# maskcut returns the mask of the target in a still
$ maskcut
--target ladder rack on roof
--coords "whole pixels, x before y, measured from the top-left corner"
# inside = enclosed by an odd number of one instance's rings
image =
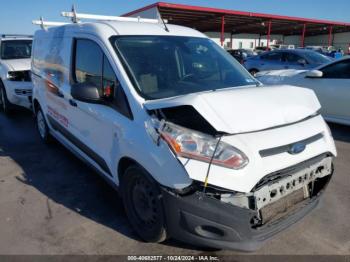
[[[32,38],[33,36],[34,35],[14,34],[3,34],[2,33],[1,38]]]
[[[47,27],[54,26],[60,26],[69,24],[70,23],[60,22],[56,22],[44,21],[42,17],[41,16],[40,20],[34,20],[31,22],[35,25],[40,25],[42,29],[46,29]]]
[[[166,20],[158,19],[154,19],[135,17],[127,17],[109,16],[99,15],[89,14],[77,13],[75,8],[73,5],[72,10],[73,11],[67,12],[61,12],[61,15],[64,17],[70,18],[73,23],[79,23],[81,19],[93,20],[100,21],[114,21],[135,22],[140,22],[157,24],[159,23],[163,23],[166,29],[167,30],[168,30],[165,24],[167,22]],[[46,29],[47,27],[54,26],[60,26],[69,24],[70,23],[58,22],[54,22],[44,21],[42,17],[41,16],[40,20],[34,20],[31,22],[35,25],[40,25],[42,29]]]
[[[75,7],[74,5],[71,12],[61,12],[61,16],[65,17],[70,18],[73,23],[77,23],[82,19],[102,21],[119,21],[136,22],[155,23],[159,23],[161,22],[157,19],[152,19],[136,17],[128,17],[108,16],[91,14],[77,13]]]
[[[128,17],[127,17],[108,16],[89,14],[78,13],[74,14],[73,12],[63,12],[60,14],[64,17],[72,18],[73,19],[77,19],[76,23],[81,19],[86,19],[104,21],[118,21],[137,22],[155,23],[159,23],[159,20],[155,19],[140,18]]]

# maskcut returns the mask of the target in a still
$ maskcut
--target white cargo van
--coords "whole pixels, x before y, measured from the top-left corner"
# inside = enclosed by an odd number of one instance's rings
[[[33,46],[32,70],[34,87],[33,102],[39,134],[45,142],[52,136],[90,165],[121,192],[127,215],[134,229],[144,241],[159,242],[171,237],[197,245],[231,249],[255,250],[265,241],[303,217],[318,204],[321,195],[333,173],[332,159],[336,156],[336,150],[330,130],[319,113],[320,105],[313,91],[290,86],[262,87],[249,73],[224,50],[203,34],[192,29],[151,20],[90,16],[97,20],[93,22],[77,22],[78,14],[74,14],[75,23],[48,28],[36,31]]]

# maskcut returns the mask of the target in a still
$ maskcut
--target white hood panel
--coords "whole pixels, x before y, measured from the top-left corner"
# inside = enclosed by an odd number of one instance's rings
[[[28,59],[18,59],[2,60],[2,64],[3,64],[8,67],[8,71],[23,71],[30,70],[31,68],[31,60],[30,58]]]
[[[312,90],[308,89],[290,86],[275,86],[273,87],[257,87],[228,89],[209,92],[196,93],[172,98],[155,100],[145,102],[145,107],[150,110],[180,106],[185,105],[193,106],[217,131],[233,134],[251,132],[289,124],[302,120],[316,113],[321,107],[319,102],[316,96]]]

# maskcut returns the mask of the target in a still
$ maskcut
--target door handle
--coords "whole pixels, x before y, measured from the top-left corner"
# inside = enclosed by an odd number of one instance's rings
[[[75,100],[71,99],[69,99],[69,104],[74,107],[77,107],[77,102],[76,104]]]

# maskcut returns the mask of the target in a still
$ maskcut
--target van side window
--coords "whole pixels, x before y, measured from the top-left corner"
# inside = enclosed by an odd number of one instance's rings
[[[102,81],[102,71],[103,53],[101,49],[97,44],[92,41],[88,40],[80,39],[76,40],[75,63],[75,78],[76,82],[84,84],[91,84],[99,88],[102,86],[101,79]]]

